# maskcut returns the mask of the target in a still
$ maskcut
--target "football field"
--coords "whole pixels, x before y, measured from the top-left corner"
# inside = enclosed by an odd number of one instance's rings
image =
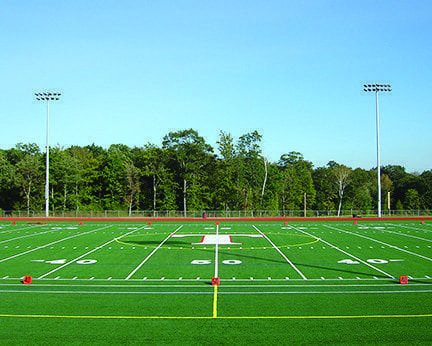
[[[134,343],[145,344],[273,344],[341,343],[345,344],[408,343],[429,344],[432,340],[432,222],[419,220],[345,221],[198,221],[190,222],[168,221],[49,221],[0,221],[0,342],[6,344],[74,344]],[[407,276],[408,284],[400,284],[400,276]],[[31,276],[32,284],[23,284],[26,276]]]

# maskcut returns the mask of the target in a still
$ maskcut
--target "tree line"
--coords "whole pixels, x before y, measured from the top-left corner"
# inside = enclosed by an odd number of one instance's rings
[[[263,153],[260,144],[263,137],[256,131],[247,133],[236,139],[229,133],[221,131],[217,143],[217,153],[194,128],[169,133],[163,138],[161,146],[150,144],[132,148],[122,144],[113,144],[108,149],[95,145],[50,148],[50,183],[49,188],[50,210],[56,211],[115,210],[173,210],[189,211],[194,210],[303,210],[306,202],[308,209],[338,212],[349,209],[364,211],[377,209],[377,171],[350,167],[330,160],[325,166],[316,168],[298,152],[292,151],[282,155],[277,162],[270,162]],[[0,210],[43,210],[45,203],[44,191],[46,154],[34,143],[27,144],[19,143],[13,148],[0,151]],[[408,210],[432,209],[432,169],[419,174],[407,173],[403,166],[389,165],[381,168],[382,209]]]

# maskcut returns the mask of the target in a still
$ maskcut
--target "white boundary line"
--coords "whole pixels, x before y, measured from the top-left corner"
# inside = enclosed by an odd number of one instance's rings
[[[108,226],[107,226],[90,231],[82,233],[72,236],[61,239],[54,242],[49,243],[27,251],[8,257],[9,258],[0,259],[0,263],[26,254],[32,252],[49,246],[66,240],[70,239],[87,234],[92,233],[96,231],[112,227],[112,225]]]
[[[167,291],[163,292],[159,291],[147,291],[149,292],[137,291],[133,292],[129,291],[69,291],[29,290],[5,290],[0,292],[5,293],[34,293],[57,294],[105,294],[112,295],[116,294],[133,295],[207,295],[214,295],[213,291]],[[295,294],[378,294],[423,293],[432,293],[432,290],[397,290],[379,291],[381,290],[373,291],[358,291],[352,290],[354,291],[257,291],[222,292],[218,292],[219,295],[263,295],[288,294],[286,295]]]
[[[349,234],[353,235],[370,240],[374,242],[376,242],[394,249],[402,251],[412,255],[417,256],[421,258],[425,259],[429,261],[432,261],[432,258],[427,257],[410,251],[406,250],[390,244],[362,235],[354,233],[344,230],[336,228],[329,226],[323,225],[326,227],[335,230],[343,232]]]
[[[297,228],[293,226],[292,225],[293,229],[294,229],[298,231],[320,240],[322,242],[339,251],[351,257],[377,271],[389,277],[390,278],[394,279],[396,278],[392,275],[387,273],[382,270],[359,258],[349,253],[330,243],[309,233]],[[328,227],[330,226],[323,225],[323,226]],[[339,230],[335,228],[334,228],[332,229]]]
[[[147,261],[163,244],[173,235],[184,226],[182,225],[179,227],[173,232],[164,239],[145,259],[125,278],[125,280],[129,280],[130,277],[135,274],[136,271],[144,265]]]
[[[401,284],[397,283],[391,284],[339,284],[317,285],[313,284],[309,285],[308,284],[304,285],[223,285],[224,288],[298,288],[328,288],[326,287],[335,288],[341,288],[348,287],[352,288],[369,287],[401,287]],[[105,285],[101,284],[95,285],[89,285],[81,284],[77,285],[61,284],[38,284],[33,287],[76,287],[87,288],[91,287],[98,288],[171,288],[206,288],[202,284],[188,285],[154,285],[150,284],[142,285],[126,285],[122,284],[118,285]],[[426,286],[431,287],[432,283],[428,284],[424,283],[410,283],[408,287]],[[21,283],[19,284],[2,284],[0,287],[24,287]]]
[[[90,254],[117,240],[123,237],[142,229],[145,229],[146,226],[143,226],[143,227],[136,229],[121,236],[113,239],[107,242],[102,245],[97,247],[90,251],[60,266],[38,277],[38,279],[42,279],[47,276],[63,268],[80,259]]]
[[[298,274],[305,280],[308,280],[304,274],[291,262],[271,240],[262,232],[254,225],[252,225],[270,244],[274,247],[287,262],[291,265],[293,269],[295,269]]]
[[[44,278],[39,281],[52,282],[61,282],[65,281],[67,282],[71,281],[76,282],[125,282],[125,279],[102,279],[96,278],[92,279],[74,278]],[[335,279],[330,278],[328,279],[307,279],[308,282],[374,282],[387,281],[385,282],[392,281],[388,278],[371,278]],[[249,278],[236,278],[235,280],[231,279],[224,279],[224,282],[295,282],[303,282],[306,280],[300,279],[274,279],[276,278],[268,279],[259,279],[255,278],[252,280]],[[126,282],[138,282],[142,283],[147,282],[162,282],[161,278],[156,279],[146,278],[145,280],[141,279],[130,279]],[[190,279],[182,278],[181,281],[186,282],[210,282],[212,278],[201,278],[198,280],[195,278]],[[6,276],[0,279],[0,283],[2,280],[7,281],[16,281],[23,280],[24,276],[17,278],[13,278]],[[432,280],[432,277],[410,277],[409,280]],[[179,278],[164,278],[163,282],[180,282]]]

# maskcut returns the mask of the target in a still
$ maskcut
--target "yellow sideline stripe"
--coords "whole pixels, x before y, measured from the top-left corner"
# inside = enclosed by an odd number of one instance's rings
[[[217,285],[214,285],[214,290],[213,307],[213,318],[217,318]]]
[[[14,314],[0,314],[0,317],[21,318],[53,318],[76,319],[215,319],[213,318],[222,319],[355,319],[378,318],[417,318],[432,317],[432,314],[406,315],[357,315],[349,316],[351,315],[331,316],[224,316],[220,317],[210,316],[93,316],[89,315],[85,316],[73,315],[36,315]]]

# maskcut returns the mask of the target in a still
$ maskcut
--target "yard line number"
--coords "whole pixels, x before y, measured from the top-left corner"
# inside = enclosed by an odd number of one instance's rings
[[[87,264],[93,264],[97,263],[97,260],[89,259],[85,259],[83,260],[79,260],[76,262],[74,263],[78,264],[82,264],[80,265]],[[64,264],[68,261],[65,259],[60,259],[56,260],[44,261],[44,263],[51,264]]]
[[[191,261],[191,264],[198,265],[208,265],[212,263],[212,261],[210,260],[195,260]],[[222,264],[231,265],[236,265],[241,264],[243,263],[239,260],[226,260],[222,261]]]
[[[389,263],[389,261],[382,259],[367,259],[366,262],[376,264],[385,264]],[[343,264],[360,264],[360,262],[359,261],[355,261],[351,259],[343,259],[345,260],[338,261],[338,263]]]

